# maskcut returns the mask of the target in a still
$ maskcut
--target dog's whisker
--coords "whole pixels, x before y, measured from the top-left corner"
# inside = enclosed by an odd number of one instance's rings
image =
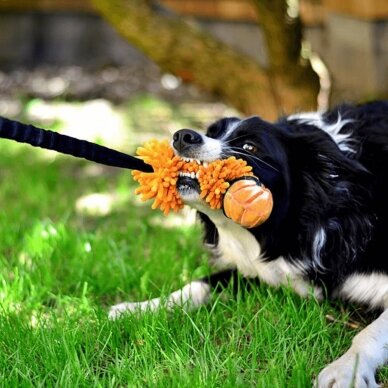
[[[251,153],[241,151],[241,149],[234,147],[226,147],[226,151],[228,151],[233,154],[244,156],[244,157],[259,161],[259,162],[264,164],[276,171],[279,172],[279,170],[267,162],[255,155]]]
[[[225,144],[230,144],[231,142],[235,142],[235,141],[245,137],[247,137],[247,135],[242,135],[240,136],[235,137],[232,139],[224,141],[223,139],[223,143]]]

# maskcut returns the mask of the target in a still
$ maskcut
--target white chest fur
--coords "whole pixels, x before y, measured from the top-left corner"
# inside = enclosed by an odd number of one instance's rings
[[[242,274],[247,277],[255,277],[260,275],[257,270],[258,263],[262,261],[262,254],[260,245],[249,231],[229,220],[224,217],[224,219],[216,219],[211,219],[216,224],[218,232],[219,240],[216,250],[222,264],[228,267],[237,267]]]
[[[321,298],[321,292],[317,289],[313,289],[309,283],[304,280],[303,271],[302,269],[288,262],[282,257],[272,261],[264,261],[262,251],[259,243],[249,231],[225,217],[221,211],[211,211],[202,208],[198,210],[205,211],[209,217],[216,226],[218,231],[219,241],[216,248],[216,252],[222,266],[230,268],[236,268],[246,277],[258,277],[267,283],[274,286],[278,286],[282,284],[289,285],[294,288],[296,292],[303,296],[308,296],[312,290],[317,298]]]

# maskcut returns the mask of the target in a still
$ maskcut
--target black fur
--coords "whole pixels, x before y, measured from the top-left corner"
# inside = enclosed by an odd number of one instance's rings
[[[242,121],[236,118],[225,118],[208,127],[207,136],[223,141],[223,157],[234,155],[244,158],[253,167],[254,173],[272,192],[274,200],[274,209],[268,221],[259,227],[250,230],[261,245],[267,261],[273,260],[281,256],[306,268],[309,279],[316,284],[323,285],[330,294],[349,274],[377,272],[388,275],[388,260],[386,246],[388,235],[388,102],[375,102],[359,106],[343,105],[321,116],[325,126],[338,122],[339,116],[344,124],[339,134],[349,134],[345,141],[338,143],[317,124],[290,117],[282,119],[275,123],[268,123],[255,116]],[[205,239],[208,244],[217,244],[217,230],[208,217],[201,215],[206,227]],[[319,252],[319,261],[314,258],[314,239],[318,230],[323,230],[326,238]],[[244,151],[242,146],[248,142],[257,147],[254,155]],[[339,144],[346,145],[341,150]]]

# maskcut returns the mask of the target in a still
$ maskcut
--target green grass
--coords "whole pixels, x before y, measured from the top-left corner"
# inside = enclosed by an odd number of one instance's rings
[[[136,301],[169,293],[194,278],[208,274],[207,255],[201,246],[201,229],[197,226],[168,227],[163,225],[162,217],[145,206],[139,206],[133,198],[133,186],[128,172],[104,168],[97,175],[89,173],[90,164],[64,157],[53,160],[43,158],[44,152],[1,140],[0,148],[0,385],[5,387],[54,386],[64,387],[117,386],[184,387],[195,386],[218,387],[252,386],[267,387],[309,387],[313,379],[325,365],[345,351],[356,332],[343,324],[348,318],[349,311],[324,303],[303,300],[287,289],[274,289],[263,285],[248,293],[242,288],[235,299],[215,296],[213,303],[188,314],[180,309],[169,313],[163,311],[130,316],[116,322],[107,320],[107,306],[125,300]],[[96,192],[110,192],[116,195],[117,201],[111,212],[104,216],[85,215],[76,210],[76,202],[81,196]],[[380,380],[388,383],[388,373],[387,368],[380,373]],[[339,321],[331,324],[324,317],[329,313]]]

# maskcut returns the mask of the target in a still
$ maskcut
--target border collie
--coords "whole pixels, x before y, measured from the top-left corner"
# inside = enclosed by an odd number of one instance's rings
[[[163,299],[158,298],[138,303],[122,303],[111,308],[109,317],[116,318],[126,312],[164,307],[170,309],[177,305],[192,308],[208,302],[213,288],[226,285],[238,270],[244,277],[257,278],[273,286],[290,285],[303,297],[313,296],[319,300],[326,297],[337,298],[366,305],[369,309],[378,309],[383,312],[377,319],[355,336],[349,350],[320,373],[316,383],[318,387],[376,387],[375,374],[377,368],[388,361],[388,254],[386,249],[388,237],[388,100],[358,106],[344,105],[322,114],[314,112],[291,115],[271,124],[255,116],[244,119],[224,118],[212,124],[204,135],[190,129],[183,129],[174,134],[172,144],[177,155],[203,163],[234,156],[244,159],[253,167],[254,173],[273,194],[274,206],[271,216],[263,225],[250,229],[246,229],[227,218],[221,210],[213,210],[199,200],[198,181],[183,175],[176,184],[185,203],[197,209],[205,229],[205,245],[210,247],[221,271],[204,280],[194,281]]]

